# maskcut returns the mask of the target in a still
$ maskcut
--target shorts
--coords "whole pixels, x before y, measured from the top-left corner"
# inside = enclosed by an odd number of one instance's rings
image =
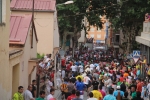
[[[87,89],[91,86],[89,84],[85,84],[87,88]]]
[[[60,86],[62,82],[61,83],[61,79],[56,79],[57,86]]]
[[[61,94],[65,96],[65,99],[67,99],[69,95],[70,97],[71,93],[69,92],[60,91],[63,93]]]

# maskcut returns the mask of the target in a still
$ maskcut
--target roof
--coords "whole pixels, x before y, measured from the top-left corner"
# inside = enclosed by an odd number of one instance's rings
[[[55,8],[56,0],[34,0],[34,10],[39,11],[55,11]],[[33,0],[12,0],[10,6],[11,10],[32,10],[33,6]]]
[[[20,15],[11,15],[10,20],[10,31],[9,40],[9,44],[19,44],[23,45],[25,44],[28,33],[31,23],[32,19],[32,15],[30,14],[31,15],[27,14],[29,15],[18,16]],[[34,33],[36,34],[35,31]],[[37,36],[36,39],[37,41]]]
[[[17,49],[15,50],[13,50],[9,51],[9,59],[11,59],[21,55],[23,52],[23,50]]]

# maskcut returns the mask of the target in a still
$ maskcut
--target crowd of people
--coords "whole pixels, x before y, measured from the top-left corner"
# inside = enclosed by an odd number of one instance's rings
[[[37,80],[32,80],[32,84],[29,85],[27,89],[27,90],[24,91],[24,87],[23,86],[19,86],[18,88],[18,92],[16,92],[13,96],[12,100],[56,100],[53,96],[55,91],[54,86],[54,72],[55,74],[54,65],[54,61],[51,57],[51,54],[47,54],[47,55],[43,57],[40,61],[37,62],[36,69],[37,67],[37,73],[36,71],[37,76],[40,76],[39,82],[40,84],[39,84],[40,91],[38,95],[37,92],[38,94],[37,89]],[[45,84],[40,87],[40,85],[41,84],[44,83]],[[45,99],[46,98],[48,99]]]
[[[61,68],[62,69],[57,72],[57,86],[61,85],[60,89],[62,90],[62,100],[64,99],[69,100],[85,100],[86,96],[90,99],[86,99],[88,100],[140,100],[144,100],[149,98],[150,84],[149,77],[150,79],[150,66],[147,62],[145,56],[141,57],[138,62],[134,63],[129,59],[126,58],[126,54],[124,54],[118,53],[116,57],[114,57],[113,52],[113,50],[106,51],[98,50],[90,50],[89,48],[83,47],[85,48],[80,48],[75,51],[74,56],[70,55],[69,50],[67,52],[65,56],[61,61]],[[141,73],[145,73],[144,77]],[[86,91],[88,95],[85,96]],[[144,70],[142,70],[142,67],[144,67]]]
[[[145,60],[147,60],[145,56],[141,57],[138,62],[134,63],[129,59],[127,59],[125,54],[118,53],[116,57],[113,54],[113,50],[104,51],[100,50],[92,50],[87,47],[79,47],[81,48],[75,50],[74,55],[71,54],[69,50],[66,51],[66,55],[62,58],[59,53],[57,56],[57,70],[54,70],[54,62],[55,61],[51,60],[51,55],[46,55],[43,60],[42,59],[39,63],[39,69],[40,69],[38,73],[40,73],[40,71],[44,72],[46,76],[45,75],[45,79],[40,80],[45,82],[45,86],[41,92],[40,90],[40,97],[35,100],[58,100],[58,99],[54,97],[54,92],[55,94],[56,89],[61,90],[62,94],[62,96],[60,100],[150,100],[150,80],[149,82],[150,76],[150,65],[146,63],[148,62]],[[18,87],[18,94],[14,94],[14,98],[18,98],[17,97],[21,98],[25,98],[32,97],[29,99],[13,99],[16,100],[33,100],[34,96],[35,95],[33,91],[34,81],[33,81],[32,85],[28,85],[28,90],[23,93],[25,94],[21,96],[23,97],[19,97],[23,91],[23,87]],[[56,78],[56,83],[54,82],[54,78]],[[145,72],[144,76],[141,74]],[[58,88],[54,88],[54,84],[56,87]],[[35,88],[34,88],[35,91],[37,89]],[[31,92],[29,93],[30,90]]]

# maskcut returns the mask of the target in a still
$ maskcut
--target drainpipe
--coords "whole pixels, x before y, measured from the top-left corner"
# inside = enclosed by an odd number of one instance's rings
[[[33,48],[33,37],[34,27],[33,29],[34,25],[34,0],[33,1],[33,3],[32,8],[33,6],[32,11],[32,39],[31,44],[31,48]]]

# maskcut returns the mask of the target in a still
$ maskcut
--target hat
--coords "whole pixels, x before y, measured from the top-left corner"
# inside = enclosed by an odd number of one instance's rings
[[[120,89],[120,86],[117,86],[117,89]]]

